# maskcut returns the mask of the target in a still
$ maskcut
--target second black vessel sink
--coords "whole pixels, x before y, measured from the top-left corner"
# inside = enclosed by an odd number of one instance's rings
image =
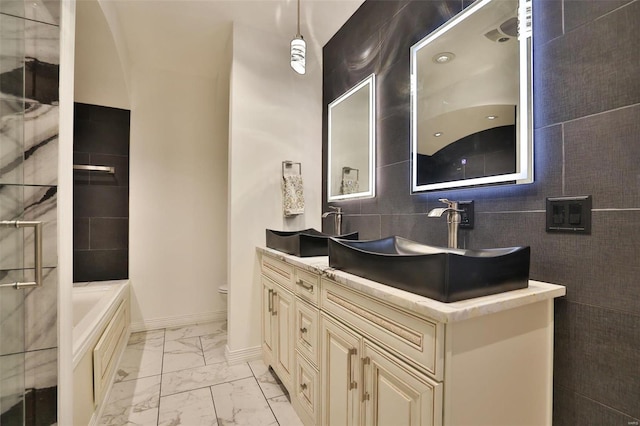
[[[311,228],[298,231],[279,231],[266,229],[266,243],[267,247],[289,254],[300,257],[327,256],[328,252],[327,247],[327,242],[331,236]],[[348,233],[336,237],[347,240],[351,239],[356,240],[358,237],[358,232]]]
[[[333,238],[329,240],[329,266],[338,269],[397,288],[443,302],[453,302],[528,287],[530,256],[530,247],[517,247],[475,250],[446,248],[426,245],[399,237],[395,236],[378,240],[366,241],[352,241]]]

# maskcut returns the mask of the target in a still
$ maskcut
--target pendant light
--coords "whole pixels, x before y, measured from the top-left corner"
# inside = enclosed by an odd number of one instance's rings
[[[291,56],[290,60],[290,64],[293,70],[299,74],[305,74],[305,66],[306,44],[300,32],[300,0],[298,0],[297,3],[298,10],[297,11],[297,33],[295,37],[291,42],[290,47]]]

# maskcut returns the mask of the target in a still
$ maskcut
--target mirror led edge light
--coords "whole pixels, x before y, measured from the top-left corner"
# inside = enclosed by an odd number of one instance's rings
[[[327,202],[342,201],[352,199],[363,199],[375,197],[376,155],[375,147],[376,137],[375,92],[376,94],[375,73],[373,73],[367,77],[327,105],[328,110],[327,121],[328,121],[327,136]],[[332,108],[338,105],[358,90],[370,84],[369,97],[369,149],[370,153],[369,158],[369,174],[368,178],[369,186],[369,190],[360,192],[340,195],[331,195],[332,180],[331,175],[332,164],[331,163],[331,116]]]
[[[422,40],[412,46],[410,50],[410,85],[411,101],[410,105],[411,123],[411,193],[447,189],[461,189],[472,186],[487,185],[513,181],[519,184],[534,183],[534,170],[533,151],[534,147],[533,128],[533,108],[532,101],[533,93],[531,85],[533,81],[532,22],[532,0],[518,0],[518,17],[519,23],[526,23],[522,35],[518,37],[520,68],[528,71],[519,75],[519,86],[520,108],[518,120],[519,134],[519,139],[517,147],[524,155],[519,155],[516,173],[421,185],[417,185],[417,76],[417,65],[416,54],[418,50],[448,30],[449,27],[454,26],[467,18],[493,0],[483,0],[475,3]],[[523,126],[528,121],[529,125]],[[519,31],[523,29],[519,25]]]

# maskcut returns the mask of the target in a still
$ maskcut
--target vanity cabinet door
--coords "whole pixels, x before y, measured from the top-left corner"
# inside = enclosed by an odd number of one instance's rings
[[[294,307],[292,294],[275,283],[269,278],[263,275],[262,279],[262,340],[263,358],[266,364],[271,365],[286,388],[290,390],[292,383],[294,344],[292,329],[294,322]]]
[[[275,283],[263,276],[261,277],[262,287],[262,346],[264,362],[269,365],[273,365],[275,346],[275,341],[274,336],[276,320],[275,314],[273,313],[274,293]]]
[[[358,385],[360,380],[360,371],[358,359],[360,348],[361,338],[345,327],[323,315],[321,319],[322,353],[321,367],[322,381],[322,418],[324,423],[331,426],[358,425],[360,421],[360,406]]]
[[[442,384],[434,381],[386,351],[365,340],[363,347],[363,356],[361,360],[363,372],[363,387],[362,400],[364,404],[364,420],[362,424],[384,426],[409,425],[413,426],[442,425]]]
[[[275,286],[274,305],[276,322],[275,333],[276,347],[276,364],[275,369],[280,379],[287,389],[291,389],[294,363],[294,347],[295,343],[292,331],[295,319],[293,297],[293,295],[279,286]]]

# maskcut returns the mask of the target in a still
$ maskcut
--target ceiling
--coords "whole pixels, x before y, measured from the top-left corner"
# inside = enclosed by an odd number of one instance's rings
[[[212,75],[220,65],[220,59],[230,36],[233,23],[242,25],[281,36],[283,40],[283,48],[288,50],[289,41],[296,35],[297,4],[295,0],[98,0],[106,15],[111,16],[110,25],[115,38],[121,37],[129,64],[143,63],[166,69],[180,69],[183,73],[187,67],[202,75]],[[330,39],[365,0],[301,0],[301,32],[307,43],[307,53],[321,59],[323,45]],[[118,22],[114,25],[114,16]]]

